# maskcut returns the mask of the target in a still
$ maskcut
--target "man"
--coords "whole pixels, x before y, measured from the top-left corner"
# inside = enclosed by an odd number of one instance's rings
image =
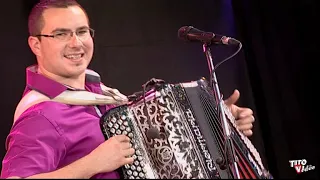
[[[66,91],[83,92],[91,92],[101,94],[108,91],[123,102],[127,101],[126,97],[116,90],[102,86],[98,75],[94,72],[87,69],[93,55],[93,40],[94,30],[90,28],[89,20],[86,13],[82,7],[74,1],[59,0],[42,1],[34,7],[29,17],[29,31],[30,35],[28,41],[30,47],[37,59],[38,64],[27,68],[27,85],[22,99],[17,107],[13,125],[6,143],[7,152],[4,158],[2,167],[1,178],[106,178],[120,178],[116,170],[122,166],[133,162],[134,149],[130,147],[129,138],[123,135],[112,137],[105,141],[99,125],[99,120],[102,114],[112,106],[102,105],[94,106],[72,105],[51,101]],[[233,95],[225,101],[236,118],[240,129],[247,135],[253,135],[251,130],[253,120],[252,111],[247,108],[241,108],[234,105],[239,97],[239,92],[235,91]]]

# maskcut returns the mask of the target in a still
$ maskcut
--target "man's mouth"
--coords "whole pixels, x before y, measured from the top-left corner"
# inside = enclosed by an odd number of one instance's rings
[[[82,58],[84,55],[84,53],[78,53],[80,54],[76,54],[64,55],[65,58],[72,60],[74,60]]]

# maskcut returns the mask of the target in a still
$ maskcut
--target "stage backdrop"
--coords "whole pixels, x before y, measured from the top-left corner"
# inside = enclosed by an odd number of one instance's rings
[[[200,79],[202,77],[209,78],[209,73],[207,61],[201,43],[189,43],[179,40],[177,36],[178,29],[183,26],[190,25],[202,30],[233,37],[245,42],[242,23],[236,13],[242,14],[243,4],[232,5],[231,0],[202,0],[172,1],[168,0],[156,1],[144,1],[118,0],[114,1],[96,0],[81,0],[80,2],[87,11],[91,22],[91,26],[95,31],[95,53],[90,68],[101,74],[103,83],[108,86],[119,89],[123,93],[128,95],[141,90],[141,85],[151,78],[159,78],[171,83],[186,82]],[[3,85],[1,89],[2,101],[2,116],[0,138],[0,159],[5,155],[5,143],[6,137],[11,127],[14,111],[25,86],[25,67],[37,63],[27,44],[27,16],[35,0],[6,1],[6,6],[0,6],[1,30],[1,46],[2,58],[1,64],[2,68],[1,74]],[[289,167],[288,158],[285,154],[288,149],[281,151],[284,156],[278,160],[274,158],[281,148],[272,146],[273,139],[261,138],[273,135],[269,127],[269,121],[265,117],[271,118],[275,116],[268,116],[264,99],[257,103],[255,97],[265,96],[264,91],[258,91],[261,86],[252,91],[253,84],[248,75],[256,76],[260,73],[251,75],[257,69],[249,65],[246,56],[251,48],[250,44],[243,43],[244,49],[233,58],[221,65],[216,72],[220,89],[225,98],[230,96],[235,88],[242,94],[237,105],[251,107],[255,111],[254,136],[250,137],[260,153],[264,163],[276,177],[295,177],[295,172],[293,168]],[[212,52],[214,63],[219,63],[237,50],[234,46],[212,46]],[[264,127],[260,126],[260,118],[265,120]],[[260,112],[255,108],[260,103]],[[263,144],[268,143],[268,150]]]

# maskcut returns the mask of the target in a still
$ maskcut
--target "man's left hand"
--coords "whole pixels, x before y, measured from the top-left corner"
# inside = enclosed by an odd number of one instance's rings
[[[235,90],[231,96],[224,101],[230,110],[233,116],[235,117],[237,126],[239,130],[243,132],[245,136],[251,136],[253,133],[253,131],[252,131],[254,119],[253,112],[250,108],[240,107],[234,104],[238,101],[238,100],[240,96],[240,92],[237,90]]]

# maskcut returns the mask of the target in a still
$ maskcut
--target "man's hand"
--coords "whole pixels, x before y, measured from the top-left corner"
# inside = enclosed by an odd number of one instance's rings
[[[253,111],[249,108],[242,107],[238,107],[238,106],[234,104],[236,103],[240,96],[240,94],[238,90],[235,90],[233,94],[228,98],[225,100],[225,104],[227,105],[231,112],[234,117],[235,117],[238,128],[241,131],[247,136],[251,136],[253,134],[252,129],[254,120]]]
[[[130,140],[130,138],[124,135],[115,135],[117,136],[113,136],[103,143],[101,144],[88,155],[89,159],[88,169],[92,169],[95,175],[96,174],[110,172],[115,170],[127,164],[132,164],[134,161],[134,157],[131,157],[135,154],[135,149],[131,147]]]

